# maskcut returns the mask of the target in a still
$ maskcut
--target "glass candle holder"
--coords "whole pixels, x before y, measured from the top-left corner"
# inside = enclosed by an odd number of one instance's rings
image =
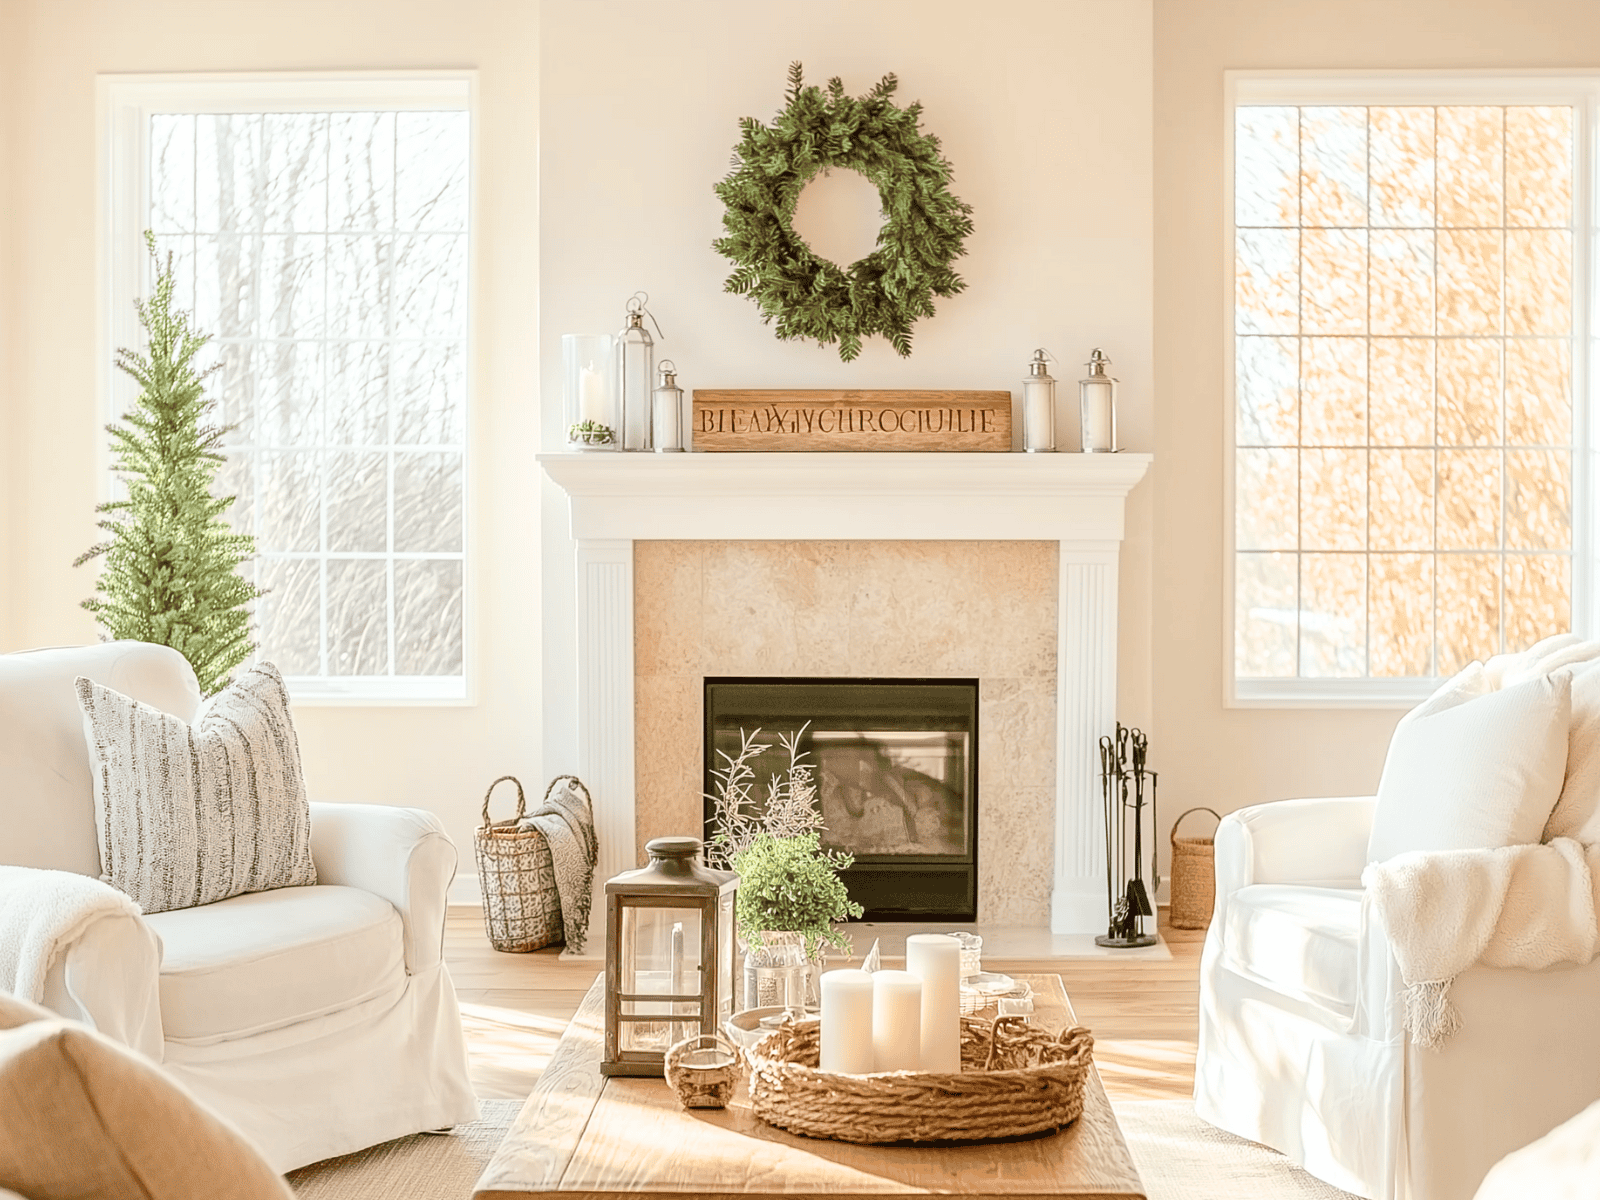
[[[620,448],[620,405],[616,378],[617,358],[615,338],[610,334],[594,335],[567,334],[562,337],[564,384],[564,429],[567,449],[579,451],[612,451]]]

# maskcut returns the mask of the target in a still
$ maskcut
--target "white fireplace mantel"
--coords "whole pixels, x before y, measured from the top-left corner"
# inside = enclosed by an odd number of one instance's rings
[[[1057,685],[1057,787],[1051,924],[1053,933],[1102,933],[1106,925],[1104,839],[1095,747],[1116,720],[1117,569],[1127,495],[1150,468],[1147,454],[650,454],[593,452],[539,455],[543,470],[568,496],[575,560],[578,773],[592,785],[601,850],[599,881],[634,866],[633,542],[637,540],[1048,540],[1060,543]]]

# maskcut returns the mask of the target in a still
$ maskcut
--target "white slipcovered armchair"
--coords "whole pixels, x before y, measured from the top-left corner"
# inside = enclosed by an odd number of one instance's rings
[[[1361,888],[1375,803],[1374,797],[1288,800],[1241,810],[1223,819],[1216,836],[1216,901],[1202,957],[1195,1100],[1198,1115],[1220,1128],[1275,1148],[1335,1186],[1375,1200],[1469,1200],[1494,1162],[1547,1133],[1600,1095],[1600,962],[1535,970],[1474,966],[1456,977],[1450,993],[1463,1025],[1437,1050],[1415,1045],[1405,1031],[1401,976],[1371,897]]]
[[[475,1119],[457,1000],[441,954],[447,892],[457,853],[434,815],[415,809],[313,802],[311,840],[319,884],[243,895],[200,907],[142,916],[114,915],[90,922],[66,948],[45,975],[43,1003],[146,1054],[251,1137],[279,1171],[418,1131]],[[100,875],[90,763],[73,683],[80,675],[188,721],[202,701],[188,663],[171,649],[132,641],[0,655],[0,864]]]

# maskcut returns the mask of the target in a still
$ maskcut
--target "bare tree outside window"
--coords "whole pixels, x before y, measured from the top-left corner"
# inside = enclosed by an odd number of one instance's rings
[[[466,111],[404,111],[154,114],[149,125],[149,226],[177,261],[180,288],[223,366],[213,385],[223,419],[234,425],[218,486],[239,494],[231,519],[258,542],[255,581],[269,593],[257,604],[261,649],[300,690],[460,679],[464,672],[465,371],[469,137]]]

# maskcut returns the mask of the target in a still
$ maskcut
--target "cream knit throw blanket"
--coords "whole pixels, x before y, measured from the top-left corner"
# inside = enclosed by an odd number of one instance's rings
[[[1600,897],[1595,890],[1600,874],[1600,843],[1583,845],[1569,838],[1555,838],[1549,844],[1512,846],[1505,849],[1407,853],[1367,867],[1361,877],[1377,908],[1405,984],[1405,1025],[1415,1042],[1424,1047],[1437,1048],[1460,1026],[1460,1016],[1449,998],[1450,985],[1458,974],[1472,965],[1539,969],[1562,963],[1587,964],[1600,952]]]
[[[0,865],[0,989],[35,1003],[42,999],[46,975],[63,952],[93,921],[105,916],[123,914],[139,917],[142,911],[126,895],[100,880],[70,872]]]
[[[586,796],[581,796],[569,777],[563,777],[549,792],[539,809],[523,818],[521,826],[535,828],[545,835],[551,852],[558,898],[562,914],[563,936],[568,952],[581,955],[585,948],[590,917],[593,874],[596,866],[598,846],[592,815]]]

